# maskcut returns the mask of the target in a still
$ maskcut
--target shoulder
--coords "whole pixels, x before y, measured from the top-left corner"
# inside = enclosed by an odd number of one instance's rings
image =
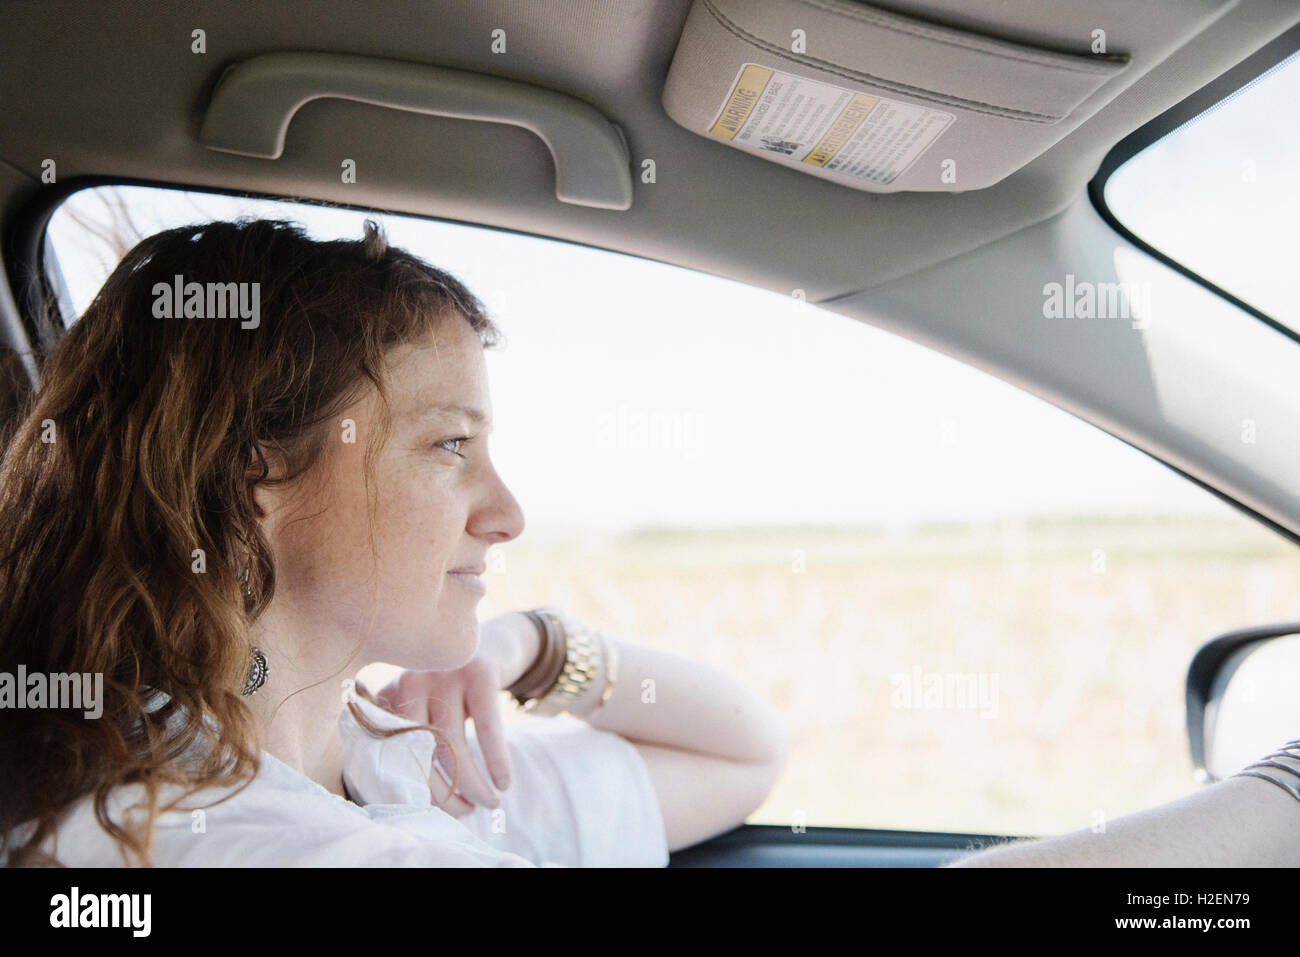
[[[529,866],[530,862],[478,844],[446,814],[434,808],[410,808],[406,814],[373,813],[334,795],[264,752],[258,776],[240,791],[208,789],[185,798],[178,809],[163,813],[156,821],[152,848],[155,867],[356,866]],[[56,853],[61,862],[71,867],[120,867],[125,863],[116,841],[99,823],[92,798],[84,798],[71,807],[58,828]],[[135,785],[113,792],[106,808],[112,821],[123,823],[138,819],[144,788]],[[163,799],[173,799],[178,791],[172,790]]]

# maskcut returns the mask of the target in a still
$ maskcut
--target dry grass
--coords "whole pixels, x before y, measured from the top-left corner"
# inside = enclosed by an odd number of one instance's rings
[[[1293,545],[1242,518],[1108,521],[1066,520],[1007,527],[936,526],[898,534],[869,529],[762,529],[696,533],[653,531],[606,540],[521,539],[500,548],[503,570],[491,572],[481,614],[557,603],[619,638],[651,644],[719,666],[762,694],[788,718],[795,749],[786,774],[750,822],[963,831],[1025,835],[1075,830],[1174,798],[1193,789],[1184,725],[1184,678],[1194,650],[1219,632],[1248,625],[1300,619],[1300,568]],[[895,676],[931,673],[974,673],[996,683],[996,713],[984,718],[976,707],[897,707]]]

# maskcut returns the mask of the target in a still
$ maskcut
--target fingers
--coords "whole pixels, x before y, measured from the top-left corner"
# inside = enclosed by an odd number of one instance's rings
[[[473,811],[474,807],[458,794],[452,792],[449,772],[443,769],[452,767],[450,751],[440,740],[435,755],[434,772],[430,779],[432,803],[453,816],[462,817]]]
[[[466,707],[469,716],[474,722],[477,739],[492,781],[499,790],[506,790],[510,785],[510,768],[508,747],[500,711],[500,691],[489,684],[476,684],[466,691]]]
[[[421,672],[405,671],[398,679],[387,684],[374,695],[376,702],[384,709],[409,720],[421,723],[431,723],[432,717],[429,701],[433,690],[427,674]]]
[[[453,728],[446,734],[455,753],[458,762],[456,766],[458,775],[457,794],[472,805],[494,808],[500,807],[500,798],[489,782],[484,770],[473,759],[466,740],[463,721],[458,728]]]
[[[497,789],[509,788],[511,771],[504,725],[501,718],[499,677],[494,668],[480,665],[455,673],[406,672],[397,680],[385,685],[375,697],[380,706],[407,719],[432,726],[439,732],[430,781],[433,803],[454,816],[462,817],[477,807],[500,808],[501,800]],[[482,760],[481,764],[468,747],[465,723],[473,719]],[[456,775],[455,793],[449,794],[453,767]]]

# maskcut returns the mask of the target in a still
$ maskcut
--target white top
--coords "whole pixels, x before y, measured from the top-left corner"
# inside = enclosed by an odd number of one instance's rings
[[[433,735],[420,730],[378,740],[359,727],[345,704],[339,719],[346,788],[364,807],[336,795],[263,750],[258,777],[234,797],[200,811],[169,811],[157,819],[153,858],[158,866],[666,866],[668,853],[660,806],[643,760],[628,740],[573,717],[532,718],[505,726],[512,774],[499,809],[479,807],[459,819],[431,804],[427,776],[434,745]],[[95,820],[92,797],[75,803],[58,829],[58,860],[72,867],[123,866],[117,845]],[[142,786],[120,787],[108,801],[112,819],[123,821],[125,808],[143,797]],[[369,719],[379,727],[405,727],[413,724],[350,694]],[[231,790],[208,789],[183,800],[184,807],[196,808]],[[472,727],[467,725],[466,738],[475,763],[485,768]],[[432,784],[441,798],[447,785],[435,774]],[[179,792],[164,788],[164,802]]]

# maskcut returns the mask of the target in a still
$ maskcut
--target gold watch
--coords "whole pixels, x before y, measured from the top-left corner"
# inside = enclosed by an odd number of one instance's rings
[[[560,622],[565,634],[566,646],[566,658],[558,678],[548,691],[539,697],[530,699],[521,706],[523,710],[534,716],[553,716],[568,712],[577,703],[588,699],[597,676],[605,672],[605,643],[595,631],[584,628],[564,613],[550,610]],[[608,683],[604,691],[610,690]]]

